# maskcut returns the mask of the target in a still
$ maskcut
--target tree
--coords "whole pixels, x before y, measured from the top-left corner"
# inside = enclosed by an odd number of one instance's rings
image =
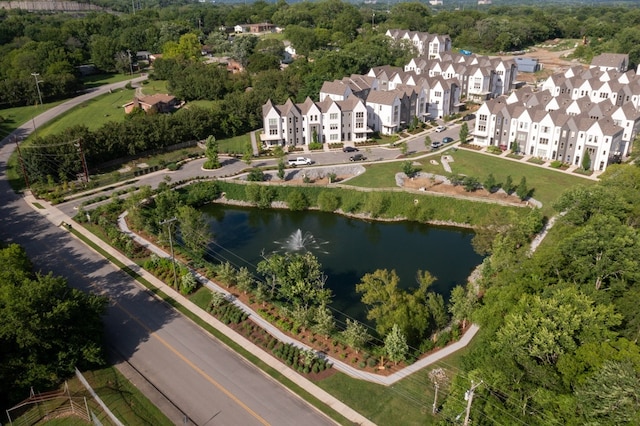
[[[406,338],[397,324],[394,324],[391,330],[385,339],[384,349],[389,359],[397,365],[397,363],[405,360],[409,349]]]
[[[523,176],[519,184],[516,189],[516,193],[518,197],[522,200],[524,200],[529,197],[529,189],[528,189],[525,176]]]
[[[429,135],[425,136],[424,143],[426,149],[429,150],[431,149],[431,146],[432,140]]]
[[[591,158],[588,150],[586,150],[585,149],[584,154],[582,161],[582,169],[586,171],[590,169],[591,167]]]
[[[301,211],[306,210],[309,206],[309,202],[305,196],[303,192],[295,190],[290,192],[287,198],[287,203],[290,210],[295,211]]]
[[[493,174],[491,172],[486,179],[483,184],[483,187],[489,192],[493,193],[498,185],[496,180]]]
[[[356,351],[356,353],[365,348],[365,347],[371,339],[366,327],[362,324],[356,320],[346,319],[346,329],[342,332],[342,336],[346,343]]]
[[[411,178],[412,177],[417,173],[417,170],[413,165],[411,161],[404,161],[402,164],[403,171],[407,177]]]
[[[278,168],[277,175],[280,180],[284,180],[285,176],[285,162],[283,158],[280,158],[278,161]]]
[[[340,198],[331,191],[323,191],[319,193],[317,202],[319,207],[321,211],[330,212],[337,210],[340,206]]]
[[[508,194],[510,194],[513,192],[514,188],[512,177],[509,175],[508,175],[503,186],[504,191]]]
[[[194,254],[199,257],[205,253],[207,245],[211,240],[212,236],[206,215],[193,207],[187,205],[178,207],[176,216],[178,220],[181,237],[184,244]]]
[[[251,165],[253,158],[253,149],[251,143],[248,143],[245,147],[245,148],[242,159],[248,166]]]
[[[467,321],[471,316],[472,311],[473,313],[474,300],[471,294],[462,286],[457,286],[452,290],[449,302],[449,307],[448,309],[455,321],[462,323],[462,329],[466,328]]]
[[[596,424],[609,424],[613,425],[636,424],[640,421],[640,390],[638,386],[640,375],[636,367],[629,361],[616,361],[606,360],[598,371],[581,384],[576,391],[580,409],[586,422]]]
[[[461,125],[459,133],[460,140],[462,144],[466,144],[468,139],[469,131],[468,124],[465,122]]]
[[[326,305],[327,304],[323,304],[316,308],[314,318],[314,331],[328,338],[335,329],[335,320],[331,312]]]
[[[85,293],[69,287],[64,279],[50,275],[33,274],[30,263],[24,251],[15,245],[0,250],[0,257],[3,261],[0,276],[0,362],[3,367],[0,371],[0,393],[11,402],[21,400],[31,387],[38,389],[55,387],[64,379],[73,374],[75,366],[83,370],[104,364],[102,315],[105,311],[107,300],[103,297]]]
[[[218,144],[214,136],[211,135],[206,138],[205,144],[205,153],[207,160],[203,167],[206,169],[216,169],[221,167],[219,159]]]
[[[238,271],[236,275],[236,284],[237,288],[245,294],[245,295],[254,288],[255,281],[251,273],[247,267],[241,267]]]

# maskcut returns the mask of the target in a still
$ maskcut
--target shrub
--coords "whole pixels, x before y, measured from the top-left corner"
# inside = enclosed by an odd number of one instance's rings
[[[317,202],[318,206],[321,211],[330,212],[337,210],[340,206],[340,198],[331,191],[322,191],[318,196]]]
[[[562,162],[558,160],[555,160],[551,162],[550,165],[551,168],[556,168],[556,169],[561,167],[563,163]]]
[[[309,150],[319,150],[323,149],[323,144],[319,142],[310,142],[308,146]]]
[[[247,177],[247,180],[253,182],[260,182],[264,181],[264,174],[262,170],[257,168],[253,168],[249,173]]]
[[[287,199],[287,203],[290,210],[295,211],[301,211],[306,210],[309,206],[309,202],[305,196],[301,191],[293,191],[289,193]]]

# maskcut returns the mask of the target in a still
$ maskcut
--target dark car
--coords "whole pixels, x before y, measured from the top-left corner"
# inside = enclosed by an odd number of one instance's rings
[[[463,122],[464,121],[469,121],[475,119],[475,114],[468,114],[462,117]]]
[[[445,144],[453,142],[453,138],[449,137],[444,137],[442,141],[443,144]]]
[[[352,146],[344,146],[343,148],[343,152],[355,152],[359,151],[358,149]]]
[[[350,161],[362,161],[366,160],[366,157],[362,154],[356,154],[350,157]]]

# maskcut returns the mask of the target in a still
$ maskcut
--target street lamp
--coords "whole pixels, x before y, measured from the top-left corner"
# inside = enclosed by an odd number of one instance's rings
[[[131,53],[130,49],[127,49],[129,60],[130,69],[130,73],[131,75],[133,74],[132,65],[132,60]]]
[[[36,83],[36,84],[40,105],[44,104],[43,103],[41,93],[39,87],[39,83],[42,82],[42,81],[38,79],[39,73],[31,73],[32,77],[33,75]]]

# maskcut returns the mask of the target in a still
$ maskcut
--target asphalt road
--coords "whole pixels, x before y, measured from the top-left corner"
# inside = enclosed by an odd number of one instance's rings
[[[327,425],[333,422],[230,350],[162,302],[157,300],[130,278],[75,239],[67,232],[55,226],[28,206],[24,200],[10,189],[6,177],[6,162],[14,146],[12,136],[3,140],[0,147],[0,241],[19,243],[24,246],[37,269],[66,277],[71,285],[77,288],[106,294],[111,302],[105,317],[105,336],[109,347],[141,373],[168,401],[165,409],[175,423],[183,423],[186,418],[190,424],[205,425]],[[50,117],[87,99],[87,94],[45,113]],[[18,137],[27,136],[31,129],[29,125],[15,131]],[[47,121],[41,116],[35,119],[37,125]],[[95,92],[94,96],[109,89],[104,88]]]

